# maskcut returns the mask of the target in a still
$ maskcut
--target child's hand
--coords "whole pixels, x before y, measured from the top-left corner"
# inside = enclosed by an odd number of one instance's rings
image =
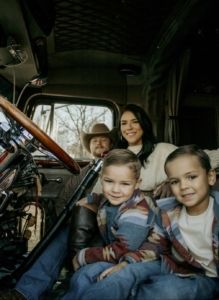
[[[85,198],[83,198],[80,200],[76,202],[76,206],[83,206],[88,203],[88,200],[86,196]]]
[[[80,267],[80,266],[78,262],[77,255],[75,255],[72,261],[73,265],[74,272],[75,271],[77,271]]]
[[[124,261],[114,266],[107,269],[101,273],[97,279],[97,281],[100,281],[106,277],[111,275],[116,272],[121,270],[129,263],[126,261]]]

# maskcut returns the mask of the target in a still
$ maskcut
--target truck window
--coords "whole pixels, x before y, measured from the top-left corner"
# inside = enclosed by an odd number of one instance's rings
[[[82,160],[88,160],[92,159],[91,154],[84,149],[81,143],[80,136],[80,131],[90,132],[91,128],[97,123],[105,123],[111,130],[113,126],[113,116],[112,112],[108,107],[100,106],[67,104],[61,103],[53,103],[48,105],[40,105],[36,106],[35,111],[33,115],[33,121],[43,130],[61,147],[69,154],[72,158]]]

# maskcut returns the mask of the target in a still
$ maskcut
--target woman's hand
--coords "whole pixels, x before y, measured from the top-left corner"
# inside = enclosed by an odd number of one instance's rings
[[[88,202],[88,200],[86,196],[85,198],[83,198],[80,200],[76,202],[76,206],[83,206],[87,204]]]
[[[77,271],[81,266],[79,264],[77,257],[77,255],[75,255],[72,261],[73,265],[74,272],[75,271]]]
[[[170,185],[170,183],[168,182],[166,183],[159,188],[156,193],[155,197],[159,197],[160,199],[165,198],[167,198],[173,196]]]
[[[97,279],[97,281],[100,281],[106,277],[111,275],[116,272],[121,270],[129,263],[126,261],[124,261],[114,266],[107,269],[101,273]]]

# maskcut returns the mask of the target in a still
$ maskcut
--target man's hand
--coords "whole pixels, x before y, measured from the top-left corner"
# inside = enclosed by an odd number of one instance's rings
[[[165,198],[167,198],[173,196],[170,185],[170,183],[168,182],[166,183],[157,190],[155,197],[159,197],[160,199]]]
[[[74,272],[75,271],[76,271],[81,267],[78,262],[77,255],[75,255],[72,261],[73,265]]]
[[[114,266],[107,269],[101,273],[97,279],[97,281],[100,281],[106,277],[111,275],[116,272],[121,270],[129,263],[126,261],[124,261]]]
[[[76,206],[83,206],[88,203],[88,200],[86,196],[85,198],[83,198],[80,200],[76,202]]]

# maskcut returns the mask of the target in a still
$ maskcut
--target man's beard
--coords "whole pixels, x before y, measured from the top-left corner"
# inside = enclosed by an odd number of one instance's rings
[[[101,154],[105,151],[107,151],[103,148],[97,148],[97,150],[96,148],[94,153],[95,155],[93,156],[100,158],[101,158]]]

